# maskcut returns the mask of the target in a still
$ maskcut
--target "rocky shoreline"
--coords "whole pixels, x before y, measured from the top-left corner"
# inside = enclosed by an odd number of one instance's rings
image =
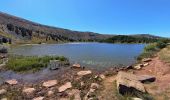
[[[102,100],[100,96],[100,93],[104,87],[103,83],[108,77],[112,77],[113,76],[118,77],[114,80],[117,82],[117,90],[119,94],[123,95],[126,93],[132,93],[137,91],[140,93],[148,94],[144,87],[143,83],[147,82],[151,82],[151,79],[155,81],[155,77],[153,75],[153,77],[148,75],[142,76],[140,76],[140,80],[139,81],[139,75],[137,78],[137,76],[133,74],[134,70],[139,70],[149,65],[149,62],[153,60],[149,58],[146,59],[143,59],[141,64],[137,64],[132,66],[110,68],[110,69],[103,72],[98,72],[93,70],[87,69],[79,64],[73,64],[72,66],[64,67],[65,71],[64,69],[62,73],[55,74],[56,76],[50,79],[45,79],[35,83],[31,83],[23,82],[19,80],[15,79],[4,80],[0,87],[0,98],[3,100]],[[62,70],[61,66],[63,66],[61,63],[60,65],[58,61],[50,61],[51,63],[49,69],[56,72],[61,72]],[[133,94],[134,96],[138,97],[140,97],[135,94]],[[122,91],[123,88],[123,93]]]

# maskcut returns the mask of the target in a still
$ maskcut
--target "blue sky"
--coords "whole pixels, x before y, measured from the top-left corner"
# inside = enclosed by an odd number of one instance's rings
[[[104,34],[130,34],[147,33],[155,35],[170,37],[170,0],[0,0],[0,11],[17,16],[36,22],[47,25],[75,30],[82,31],[89,31],[96,32]]]

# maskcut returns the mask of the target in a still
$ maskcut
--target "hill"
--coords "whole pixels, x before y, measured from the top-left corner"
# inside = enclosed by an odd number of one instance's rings
[[[52,43],[71,42],[77,42],[96,41],[109,42],[113,43],[118,42],[124,43],[135,42],[133,43],[153,42],[160,38],[160,37],[147,34],[126,35],[105,35],[97,33],[91,32],[85,32],[75,31],[67,29],[54,27],[40,24],[24,19],[14,16],[4,13],[0,12],[0,41],[9,42],[18,43],[16,42],[23,43]]]
[[[27,20],[14,16],[4,13],[0,12],[0,32],[5,34],[2,35],[8,36],[8,37],[12,35],[14,41],[15,40],[22,40],[26,42],[26,41],[39,42],[64,42],[71,41],[69,42],[78,41],[95,41],[103,39],[110,37],[110,35],[104,35],[96,33],[90,32],[84,32],[74,31],[66,29],[53,27],[45,25],[43,25],[33,22]]]

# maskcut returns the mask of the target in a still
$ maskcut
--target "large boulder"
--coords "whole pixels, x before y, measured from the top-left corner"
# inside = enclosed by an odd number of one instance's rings
[[[64,92],[66,90],[70,88],[72,88],[72,86],[71,82],[68,82],[66,83],[60,87],[59,87],[58,91],[60,92]]]
[[[119,72],[116,79],[117,86],[117,90],[118,90],[120,94],[124,95],[128,93],[142,92],[145,93],[146,91],[143,85],[140,81],[138,81],[136,76],[135,75],[124,72]]]
[[[48,88],[51,87],[55,86],[58,82],[56,81],[58,80],[50,80],[45,82],[44,81],[43,86]]]
[[[86,71],[80,71],[76,74],[79,76],[83,76],[88,75],[92,73],[92,71],[88,70]]]

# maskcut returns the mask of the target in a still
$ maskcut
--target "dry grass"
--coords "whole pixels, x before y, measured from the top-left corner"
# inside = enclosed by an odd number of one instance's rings
[[[162,49],[159,53],[159,55],[160,59],[167,63],[170,63],[170,46],[165,47],[167,48]]]

